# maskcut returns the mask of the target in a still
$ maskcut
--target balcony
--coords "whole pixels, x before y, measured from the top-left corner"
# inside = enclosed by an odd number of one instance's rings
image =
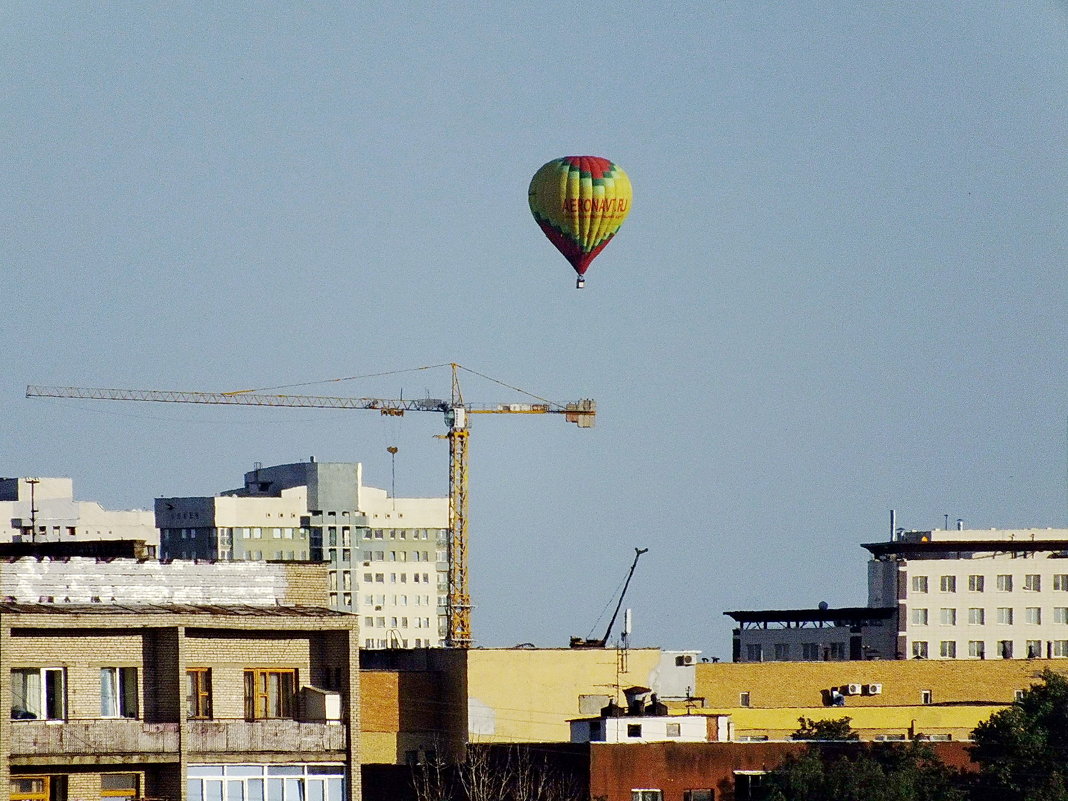
[[[171,754],[177,756],[179,741],[179,723],[150,724],[137,720],[103,720],[60,722],[30,721],[13,721],[10,730],[10,753],[12,757],[79,756],[127,756]]]
[[[347,726],[335,723],[301,722],[285,719],[255,721],[235,720],[195,720],[188,723],[186,749],[192,753],[245,753],[268,752],[298,752],[316,754],[333,751],[340,752],[345,750]]]
[[[9,753],[12,758],[23,758],[29,764],[45,758],[61,756],[76,762],[79,757],[101,757],[119,762],[140,758],[161,761],[178,760],[180,723],[147,723],[137,720],[98,719],[90,721],[12,721]],[[185,731],[187,752],[200,754],[221,753],[249,754],[279,752],[315,754],[344,751],[347,743],[347,726],[337,723],[307,722],[282,719],[249,722],[244,720],[190,720]]]

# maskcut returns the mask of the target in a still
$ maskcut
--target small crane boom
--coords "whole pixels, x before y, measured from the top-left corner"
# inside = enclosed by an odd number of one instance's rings
[[[450,362],[452,370],[451,398],[392,399],[270,394],[259,391],[211,392],[27,386],[26,397],[39,397],[253,406],[376,410],[387,416],[402,416],[409,412],[438,412],[443,414],[448,431],[444,436],[449,442],[449,527],[447,619],[446,647],[469,648],[472,640],[470,618],[471,605],[468,584],[468,425],[467,414],[563,414],[565,420],[583,428],[593,427],[596,413],[596,402],[589,399],[563,404],[549,402],[481,405],[464,403],[457,372],[466,367]]]
[[[579,637],[571,637],[570,648],[600,648],[606,645],[619,612],[640,556],[648,551],[648,548],[643,549],[635,547],[635,556],[627,576],[614,612],[602,639],[586,639]]]

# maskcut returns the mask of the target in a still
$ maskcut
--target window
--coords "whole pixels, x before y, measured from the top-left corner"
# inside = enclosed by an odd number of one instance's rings
[[[1003,625],[1009,625],[1013,624],[1013,609],[1010,607],[1001,607],[996,609],[997,623]]]
[[[1038,592],[1041,588],[1041,576],[1037,574],[1027,574],[1024,578],[1024,585],[1023,589],[1026,591]]]
[[[627,737],[632,738],[638,738],[642,736],[642,724],[627,724]]]
[[[739,693],[739,706],[747,708],[751,706],[751,699],[750,692],[744,691]]]
[[[956,608],[942,608],[940,611],[940,623],[943,625],[956,625],[957,619]]]
[[[1055,607],[1053,610],[1053,622],[1059,624],[1064,624],[1068,623],[1068,607]]]
[[[933,695],[932,691],[928,689],[923,689],[925,690],[921,690],[921,704],[925,705],[929,705],[933,703]]]
[[[109,667],[100,669],[100,713],[102,717],[138,718],[138,704],[137,669],[133,667]]]
[[[925,608],[913,608],[911,612],[911,622],[915,625],[928,625],[928,610]]]
[[[1013,577],[1009,574],[999,574],[996,579],[997,585],[997,591],[1006,592],[1012,591],[1013,587]]]
[[[957,657],[956,648],[956,641],[942,641],[940,644],[940,658],[953,659]]]
[[[249,669],[244,671],[245,695],[245,716],[247,720],[288,718],[293,718],[296,683],[296,669]]]
[[[985,577],[982,575],[969,575],[969,592],[984,592],[985,588]]]
[[[982,608],[970,608],[969,611],[968,620],[969,624],[976,625],[981,625],[985,624],[985,610]]]
[[[1052,643],[1052,655],[1055,657],[1068,657],[1068,640],[1054,640]]]
[[[751,662],[758,662],[762,661],[762,646],[759,644],[748,644],[746,650],[746,661]]]
[[[912,644],[912,654],[913,658],[922,659],[928,658],[928,643],[925,641],[914,641]]]
[[[985,659],[985,643],[982,641],[969,641],[969,656],[974,658]]]
[[[1014,701],[1018,702],[1023,700],[1025,691],[1021,689],[1016,689],[1014,692]]]
[[[1013,656],[1013,640],[1002,640],[998,642],[998,649],[1000,654],[1003,659],[1011,659]]]
[[[211,672],[209,668],[191,668],[186,671],[187,685],[186,703],[187,707],[187,717],[191,719],[208,719],[212,718],[211,693]]]
[[[16,668],[11,671],[11,719],[38,719],[61,720],[65,718],[65,676],[63,668]]]
[[[956,576],[940,576],[940,591],[942,592],[951,593],[956,592]]]
[[[57,785],[63,777],[53,776],[11,776],[10,781],[10,801],[48,801],[66,794]]]
[[[1041,607],[1025,607],[1025,624],[1036,625],[1041,624]]]
[[[714,801],[714,791],[711,789],[691,789],[689,790],[685,790],[683,796],[683,801]]]
[[[788,643],[777,643],[774,645],[775,661],[789,661],[790,647]]]
[[[734,775],[734,798],[738,801],[755,801],[766,797],[768,790],[765,784],[766,771],[743,771],[735,770]]]
[[[115,774],[100,774],[101,788],[100,792],[101,798],[134,799],[138,798],[138,773],[117,773]]]
[[[916,593],[928,593],[928,577],[924,576],[913,576],[911,583],[912,591]]]
[[[631,794],[631,801],[662,801],[663,798],[662,791],[658,789],[632,789]]]
[[[819,643],[802,643],[802,659],[805,661],[819,661],[820,657],[819,647]]]
[[[830,660],[842,661],[846,660],[845,643],[841,642],[832,642],[829,646],[829,656]]]
[[[681,736],[681,725],[676,722],[670,722],[666,724],[666,736],[670,738],[676,738]]]
[[[1042,657],[1042,642],[1039,640],[1028,640],[1026,643],[1027,658],[1032,659]]]
[[[1068,591],[1068,574],[1057,574],[1053,576],[1053,591]]]

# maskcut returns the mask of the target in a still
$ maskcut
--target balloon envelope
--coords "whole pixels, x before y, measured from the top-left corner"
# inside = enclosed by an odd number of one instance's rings
[[[629,213],[632,199],[632,187],[625,172],[607,159],[589,156],[571,156],[552,160],[541,167],[534,175],[529,188],[529,203],[532,214],[547,237],[569,261],[579,276],[584,275],[590,263],[614,236]]]

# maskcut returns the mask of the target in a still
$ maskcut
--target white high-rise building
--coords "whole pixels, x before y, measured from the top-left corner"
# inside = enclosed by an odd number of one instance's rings
[[[0,478],[0,542],[57,543],[109,540],[141,540],[152,549],[158,545],[159,537],[152,510],[106,510],[96,501],[78,501],[74,499],[72,479],[64,477],[25,478]]]
[[[898,619],[896,653],[897,658],[948,659],[1040,658],[1068,657],[1068,529],[968,530],[896,531],[890,541],[863,545],[873,555],[868,567],[870,607],[896,607]]]
[[[245,486],[210,497],[156,498],[156,523],[160,530],[160,558],[195,558],[229,560],[329,560],[329,595],[331,607],[361,615],[361,641],[364,648],[440,647],[445,637],[448,569],[448,498],[391,498],[385,490],[364,486],[360,463],[322,463],[312,461],[254,469],[245,475]]]

